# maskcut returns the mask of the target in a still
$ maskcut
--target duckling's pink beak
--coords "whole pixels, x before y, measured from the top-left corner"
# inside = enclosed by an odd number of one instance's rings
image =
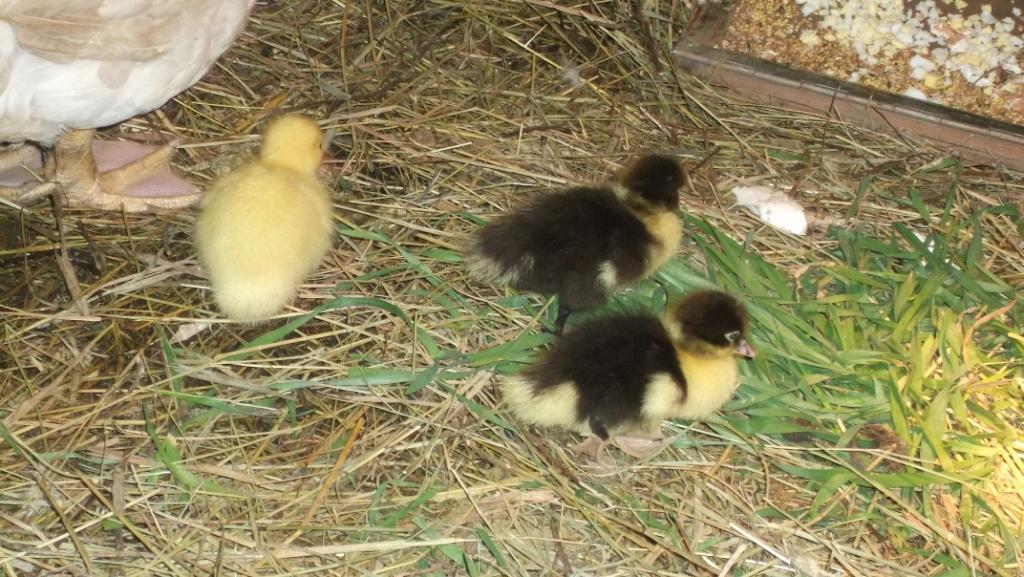
[[[319,165],[318,176],[325,179],[330,173],[332,166],[331,166],[335,161],[334,156],[326,149],[322,151],[320,167]]]
[[[736,349],[736,353],[746,358],[751,359],[757,356],[756,349],[745,339],[741,339],[737,345]]]

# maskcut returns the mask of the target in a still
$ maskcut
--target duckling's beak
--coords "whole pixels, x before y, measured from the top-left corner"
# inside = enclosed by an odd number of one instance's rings
[[[325,148],[322,152],[320,165],[318,171],[318,177],[325,178],[330,174],[332,167],[331,165],[335,162],[335,159],[331,153]]]
[[[740,340],[736,347],[736,353],[743,357],[750,359],[754,358],[756,355],[756,349],[745,339],[740,339]]]

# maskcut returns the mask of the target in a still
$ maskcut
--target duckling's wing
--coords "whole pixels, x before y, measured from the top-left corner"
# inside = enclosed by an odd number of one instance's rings
[[[651,246],[656,240],[639,219],[630,215],[623,218],[619,226],[612,231],[609,237],[609,266],[614,267],[616,281],[618,286],[630,284],[640,279],[647,268],[648,253]]]
[[[478,231],[468,260],[471,272],[482,280],[510,284],[520,289],[549,293],[558,291],[568,273],[600,257],[594,249],[595,239],[599,242],[603,235],[602,229],[585,225],[593,219],[587,216],[594,211],[594,203],[587,191],[580,189],[570,189],[536,197],[517,209],[496,219]],[[591,279],[597,274],[592,272]]]
[[[579,412],[582,417],[597,416],[609,430],[643,419],[642,411],[649,382],[654,375],[672,371],[675,361],[671,344],[659,320],[648,313],[620,313],[590,320],[577,326],[556,346],[554,358],[560,372],[575,384],[579,393]]]

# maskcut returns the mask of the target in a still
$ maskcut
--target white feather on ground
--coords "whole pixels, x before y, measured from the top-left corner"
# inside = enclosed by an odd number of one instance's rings
[[[794,234],[802,235],[806,234],[808,226],[808,220],[803,207],[784,192],[769,186],[740,186],[732,188],[732,192],[736,197],[736,205],[745,207],[769,225]]]

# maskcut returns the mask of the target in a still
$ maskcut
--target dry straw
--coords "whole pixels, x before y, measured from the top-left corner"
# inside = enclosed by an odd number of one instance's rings
[[[282,110],[306,110],[331,129],[339,236],[325,266],[305,283],[295,306],[266,326],[244,327],[220,321],[188,241],[194,210],[146,216],[90,212],[0,208],[0,368],[0,571],[5,575],[437,575],[719,576],[734,575],[1019,575],[1024,498],[1021,304],[1007,306],[1024,284],[1020,178],[997,168],[959,165],[931,148],[829,119],[747,104],[675,72],[667,55],[693,8],[687,1],[298,1],[259,2],[248,30],[209,76],[161,110],[106,132],[108,136],[151,130],[186,141],[177,165],[202,183],[251,154],[264,119]],[[750,304],[760,359],[746,368],[740,396],[712,423],[670,426],[676,445],[650,461],[604,476],[573,462],[570,435],[524,430],[499,406],[494,375],[514,371],[548,341],[549,302],[470,282],[459,264],[458,247],[477,224],[537,191],[609,175],[627,156],[648,148],[678,153],[691,172],[683,195],[688,237],[676,262],[618,302],[656,308],[673,295],[708,281],[737,292]],[[777,233],[731,205],[731,185],[766,181],[789,188],[824,224],[805,238]]]

